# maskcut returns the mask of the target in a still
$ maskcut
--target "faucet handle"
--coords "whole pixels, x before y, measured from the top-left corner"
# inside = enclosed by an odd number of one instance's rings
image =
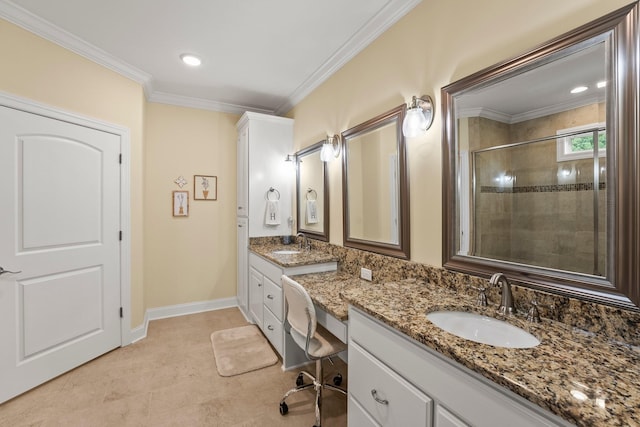
[[[544,308],[551,312],[550,315],[556,310],[556,304],[541,304],[534,298],[531,302],[531,306],[528,312],[527,316],[527,320],[536,323],[540,322],[539,306]]]
[[[486,307],[488,305],[486,293],[486,288],[484,287],[477,287],[470,285],[468,285],[468,287],[478,291],[479,293],[476,302],[478,306]]]
[[[535,299],[531,301],[531,306],[527,314],[526,320],[530,322],[536,323],[540,323],[541,321],[539,312],[538,307],[538,303]]]

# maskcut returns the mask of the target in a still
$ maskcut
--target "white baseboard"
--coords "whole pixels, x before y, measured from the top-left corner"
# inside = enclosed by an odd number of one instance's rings
[[[142,339],[146,339],[149,321],[198,313],[217,310],[239,306],[235,297],[228,298],[190,303],[180,304],[169,306],[147,309],[144,316],[143,324],[131,330],[130,337],[130,342],[133,343]]]

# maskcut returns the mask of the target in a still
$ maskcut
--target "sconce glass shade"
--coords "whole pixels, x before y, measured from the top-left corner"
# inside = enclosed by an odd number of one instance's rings
[[[403,135],[406,137],[415,137],[428,129],[432,124],[434,116],[434,109],[431,97],[427,95],[423,95],[420,99],[414,96],[410,105],[406,112],[403,122]]]
[[[328,136],[322,146],[320,154],[321,160],[324,162],[329,162],[340,155],[341,150],[340,139],[339,135],[335,135],[333,136]]]

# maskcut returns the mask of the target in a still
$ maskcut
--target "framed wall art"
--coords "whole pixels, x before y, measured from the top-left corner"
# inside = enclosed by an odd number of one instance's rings
[[[194,175],[194,200],[217,200],[217,176]]]
[[[189,191],[173,191],[173,217],[188,217],[189,213]]]

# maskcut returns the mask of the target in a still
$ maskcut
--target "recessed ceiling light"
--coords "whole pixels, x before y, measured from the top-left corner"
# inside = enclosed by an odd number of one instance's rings
[[[579,86],[569,91],[573,94],[575,94],[583,92],[587,90],[589,88],[586,86]]]
[[[183,54],[181,55],[180,56],[181,60],[186,64],[190,66],[197,66],[201,65],[201,61],[202,62],[200,58],[192,54]]]
[[[606,81],[601,81],[597,83],[597,88],[602,88],[606,86]]]

